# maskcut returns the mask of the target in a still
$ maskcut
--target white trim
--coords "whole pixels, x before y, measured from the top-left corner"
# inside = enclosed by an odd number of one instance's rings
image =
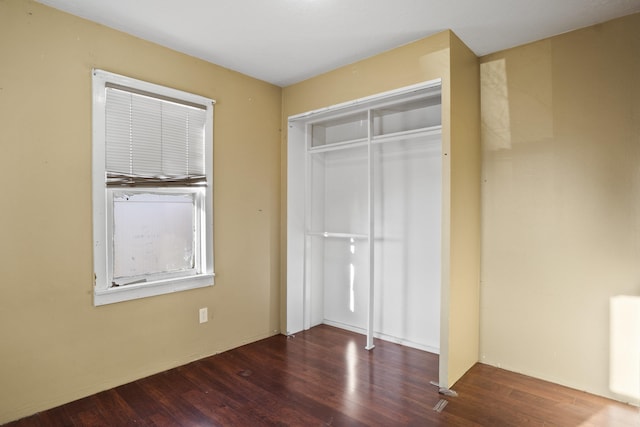
[[[205,97],[112,73],[102,70],[94,69],[92,73],[92,93],[93,97],[92,124],[92,189],[94,260],[94,304],[95,306],[214,285],[213,232],[213,108],[216,101]],[[205,123],[205,153],[206,185],[204,189],[204,197],[196,197],[196,220],[199,224],[201,245],[196,266],[198,274],[144,283],[112,287],[110,279],[112,268],[108,254],[111,245],[108,244],[111,234],[109,200],[113,191],[153,192],[155,187],[143,188],[107,188],[105,178],[106,163],[105,154],[105,123],[106,89],[107,83],[120,85],[204,106],[206,109],[207,119]],[[197,191],[191,189],[168,190],[169,191],[188,192]]]
[[[346,109],[355,108],[359,109],[364,107],[369,103],[375,103],[377,108],[379,103],[391,97],[400,96],[426,89],[433,88],[440,88],[442,84],[442,79],[436,79],[404,87],[397,89],[368,96],[361,98],[306,112],[288,117],[288,122],[293,122],[303,120],[311,124],[310,120],[322,116],[323,119],[328,118],[324,115],[342,115]]]
[[[413,348],[435,354],[440,354],[439,347],[419,343],[374,331],[373,336],[374,338]],[[354,326],[339,322],[324,319],[321,324],[323,324],[356,333],[367,336],[367,329]]]
[[[94,295],[94,305],[98,306],[108,304],[176,292],[210,286],[214,284],[214,274],[203,274],[196,276],[160,281],[143,284],[135,284],[111,288],[102,290],[96,289]]]
[[[157,94],[172,98],[179,99],[204,106],[208,108],[217,102],[215,100],[191,93],[132,78],[125,76],[98,69],[93,69],[93,73],[94,83],[98,82],[103,89],[107,84],[107,82],[122,86],[129,87],[143,91]]]
[[[306,187],[308,170],[307,165],[305,127],[303,123],[289,124],[287,154],[288,159],[295,159],[300,161],[287,161],[287,231],[286,235],[287,243],[287,268],[285,273],[287,282],[286,297],[286,325],[282,325],[288,336],[306,329],[305,320],[305,291],[307,280],[306,256],[308,241],[305,235],[306,217],[307,213],[305,209],[307,193]],[[291,203],[292,198],[301,199],[305,202],[297,204]],[[292,144],[291,139],[305,142]],[[301,178],[292,181],[291,177]]]

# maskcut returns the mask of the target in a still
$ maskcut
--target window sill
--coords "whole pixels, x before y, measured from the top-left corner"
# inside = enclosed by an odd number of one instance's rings
[[[94,306],[98,306],[136,299],[177,292],[192,289],[213,286],[214,282],[214,274],[202,274],[195,276],[138,284],[134,284],[116,287],[112,287],[108,289],[95,289],[94,296]]]

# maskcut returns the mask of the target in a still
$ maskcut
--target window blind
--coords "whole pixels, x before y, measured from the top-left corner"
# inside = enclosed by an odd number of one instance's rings
[[[204,150],[204,128],[206,120],[206,108],[199,105],[159,96],[119,86],[107,86],[105,111],[106,179],[107,185],[115,186],[162,185],[206,185]]]

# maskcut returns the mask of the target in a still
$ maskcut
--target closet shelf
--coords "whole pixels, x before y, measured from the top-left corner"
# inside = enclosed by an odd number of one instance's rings
[[[419,138],[440,136],[442,132],[442,125],[438,125],[412,130],[392,133],[373,136],[371,140],[371,144],[378,144],[403,140]],[[368,143],[368,138],[360,138],[358,139],[350,140],[313,147],[308,148],[308,152],[311,154],[348,149],[359,147],[366,147]]]
[[[402,140],[432,136],[440,136],[442,132],[442,126],[440,125],[412,130],[398,132],[387,134],[377,135],[372,138],[372,143],[379,143],[392,142]]]
[[[360,138],[358,139],[350,140],[324,145],[309,148],[308,151],[310,153],[318,153],[339,150],[357,147],[362,146],[366,146],[368,142],[368,138]]]

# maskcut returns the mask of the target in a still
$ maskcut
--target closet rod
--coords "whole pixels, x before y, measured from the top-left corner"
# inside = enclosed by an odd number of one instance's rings
[[[309,236],[315,236],[329,238],[342,238],[367,239],[369,236],[366,234],[348,233],[326,232],[313,232],[311,231],[306,233]]]

